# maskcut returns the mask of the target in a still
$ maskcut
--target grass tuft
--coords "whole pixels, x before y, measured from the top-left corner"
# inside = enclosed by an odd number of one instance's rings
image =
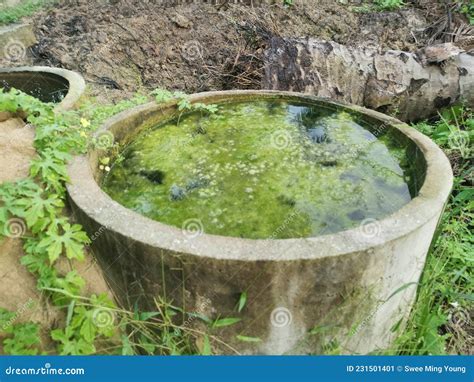
[[[39,10],[45,8],[54,4],[58,2],[58,0],[28,0],[24,1],[20,1],[20,3],[16,5],[8,6],[8,2],[6,5],[0,5],[0,24],[9,24],[14,23],[24,17],[30,16]]]
[[[418,296],[407,325],[397,341],[395,353],[404,355],[453,354],[469,354],[473,347],[474,330],[472,321],[474,294],[474,275],[473,269],[474,239],[472,233],[473,226],[472,222],[474,202],[473,175],[471,142],[474,134],[474,112],[462,106],[448,110],[440,114],[440,120],[434,123],[420,123],[414,127],[430,137],[443,148],[451,161],[455,176],[454,187],[441,221],[439,233],[428,256],[418,292]]]

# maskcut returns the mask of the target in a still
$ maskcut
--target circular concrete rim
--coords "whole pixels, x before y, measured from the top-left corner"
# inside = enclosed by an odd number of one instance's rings
[[[244,91],[201,92],[190,97],[191,102],[211,102],[219,99],[223,102],[234,96],[247,97],[291,97],[306,101],[324,102],[330,106],[355,111],[372,118],[376,118],[391,128],[398,129],[418,146],[425,158],[427,167],[424,183],[418,195],[398,211],[378,221],[372,221],[365,225],[338,233],[306,238],[284,239],[249,239],[221,236],[202,233],[196,237],[188,237],[181,229],[155,221],[126,208],[113,200],[100,188],[94,179],[88,156],[79,156],[74,158],[68,169],[71,182],[68,186],[68,191],[71,202],[97,224],[117,233],[131,242],[139,242],[144,245],[184,254],[189,254],[204,258],[241,261],[285,261],[321,258],[331,256],[338,256],[355,252],[369,251],[373,248],[402,237],[419,228],[441,213],[452,188],[453,176],[449,161],[440,148],[427,137],[398,120],[380,113],[357,106],[348,105],[327,99],[292,92],[270,91]],[[111,118],[98,130],[97,135],[110,129],[124,118],[136,117],[146,112],[158,112],[171,104],[161,105],[149,103],[121,113]],[[425,239],[431,241],[431,236]]]
[[[86,87],[85,81],[81,75],[75,72],[66,69],[41,66],[21,66],[23,67],[4,68],[0,68],[0,73],[13,73],[17,72],[30,73],[47,73],[54,74],[67,80],[69,84],[69,88],[66,96],[60,103],[55,106],[55,111],[63,111],[72,109],[84,92]]]

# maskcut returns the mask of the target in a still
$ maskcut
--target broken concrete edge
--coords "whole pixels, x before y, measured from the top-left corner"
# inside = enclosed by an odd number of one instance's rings
[[[80,74],[66,69],[42,66],[21,66],[23,67],[0,68],[0,73],[33,73],[49,73],[63,78],[69,83],[67,95],[60,103],[55,106],[55,111],[59,112],[69,110],[74,108],[85,91],[86,85],[84,78]]]
[[[397,129],[418,147],[426,160],[426,176],[419,194],[401,209],[377,222],[379,234],[372,238],[364,234],[360,227],[333,234],[301,239],[264,239],[256,240],[205,234],[189,239],[182,230],[150,219],[124,207],[110,198],[100,187],[97,181],[97,170],[100,151],[93,150],[86,156],[76,156],[69,165],[68,170],[71,182],[67,187],[71,202],[99,225],[117,233],[124,237],[148,246],[194,255],[203,258],[242,261],[287,261],[341,256],[368,250],[398,239],[407,235],[428,223],[442,210],[451,191],[453,182],[453,173],[448,159],[440,148],[426,136],[396,119],[375,111],[322,98],[293,92],[241,90],[199,93],[190,96],[190,102],[214,103],[246,100],[258,98],[277,98],[297,100],[348,111],[356,112],[368,118],[378,120],[389,128]],[[111,132],[119,143],[126,138],[124,134],[134,135],[146,125],[156,125],[157,115],[164,115],[177,107],[173,102],[165,104],[148,103],[123,112],[109,119],[95,134],[98,135]]]
[[[282,37],[273,37],[265,54],[265,74],[262,80],[263,87],[269,89],[299,91],[363,106],[387,113],[396,113],[398,118],[408,122],[420,121],[437,115],[437,110],[443,107],[452,106],[464,103],[468,105],[474,103],[474,57],[469,53],[459,53],[444,61],[443,68],[429,63],[423,52],[406,52],[398,50],[388,50],[379,53],[370,47],[353,47],[326,40]],[[439,52],[460,51],[457,47],[448,42],[449,48],[441,48]]]

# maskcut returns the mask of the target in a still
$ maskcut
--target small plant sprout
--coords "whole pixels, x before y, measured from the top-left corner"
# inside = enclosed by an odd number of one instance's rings
[[[163,103],[168,102],[174,100],[177,102],[178,111],[182,112],[191,111],[199,111],[211,114],[215,114],[218,110],[218,106],[214,104],[195,103],[191,103],[189,97],[186,93],[179,91],[171,92],[167,90],[163,89],[156,89],[149,94],[155,97],[156,103]]]

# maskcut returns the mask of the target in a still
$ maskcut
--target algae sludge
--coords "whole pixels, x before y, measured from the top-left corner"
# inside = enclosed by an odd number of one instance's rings
[[[143,133],[124,149],[103,181],[103,189],[115,200],[125,206],[155,220],[181,228],[189,219],[198,219],[205,233],[256,239],[308,237],[336,232],[357,226],[366,218],[379,219],[396,211],[411,200],[408,182],[400,163],[407,162],[405,150],[386,135],[378,137],[356,122],[356,118],[346,113],[303,104],[274,101],[253,101],[225,104],[221,104],[216,114],[189,113],[161,124]]]

